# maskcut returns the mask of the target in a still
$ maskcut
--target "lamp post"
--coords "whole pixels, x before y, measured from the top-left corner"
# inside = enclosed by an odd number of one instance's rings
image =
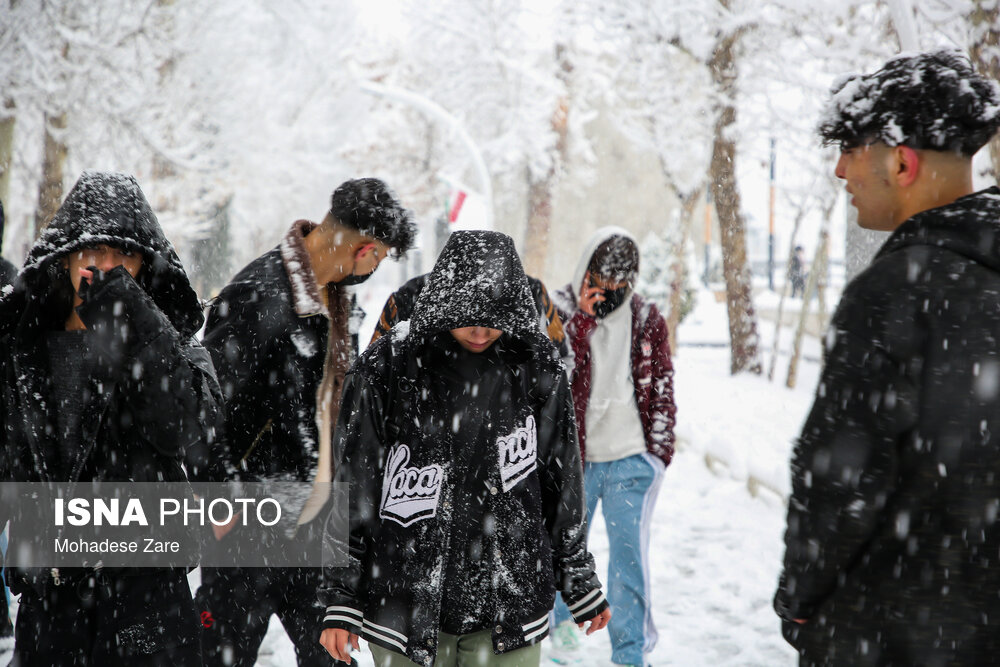
[[[774,261],[775,239],[775,220],[774,216],[775,208],[775,182],[776,160],[776,140],[771,137],[770,144],[770,173],[769,196],[769,234],[768,257],[768,278],[769,288],[773,293],[774,289]]]

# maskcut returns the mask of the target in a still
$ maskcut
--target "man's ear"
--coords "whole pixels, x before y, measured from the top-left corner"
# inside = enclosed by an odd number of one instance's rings
[[[377,245],[373,242],[370,242],[363,245],[355,251],[355,259],[358,260],[363,259],[370,251],[374,251]]]
[[[917,178],[921,164],[921,159],[917,151],[910,147],[901,145],[893,148],[894,166],[894,173],[897,183],[902,187],[907,187],[913,184]]]

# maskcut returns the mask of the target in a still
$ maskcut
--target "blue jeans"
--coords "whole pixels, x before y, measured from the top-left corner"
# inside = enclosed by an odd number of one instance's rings
[[[608,627],[612,646],[612,662],[620,664],[644,665],[644,658],[654,647],[658,637],[651,614],[649,557],[649,529],[664,470],[664,464],[647,452],[608,462],[585,462],[584,467],[588,528],[600,499],[610,547],[606,595],[612,610],[612,617]],[[555,603],[554,614],[556,624],[572,618],[560,596]]]

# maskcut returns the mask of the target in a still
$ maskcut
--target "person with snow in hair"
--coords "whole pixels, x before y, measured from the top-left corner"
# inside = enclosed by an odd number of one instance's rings
[[[242,481],[330,482],[337,458],[332,437],[345,375],[357,351],[351,320],[352,287],[369,278],[384,259],[409,250],[416,234],[411,213],[403,208],[384,182],[373,177],[345,181],[333,192],[329,209],[321,223],[295,221],[278,246],[244,267],[213,302],[203,341],[214,360],[226,400],[224,443]],[[202,634],[207,665],[253,666],[272,614],[276,614],[294,644],[299,665],[333,664],[317,641],[317,628],[323,611],[315,599],[321,568],[203,568],[202,584],[197,593],[199,610],[210,614],[213,622]],[[296,538],[308,542],[320,533],[327,497],[320,493],[305,503],[295,520]],[[236,533],[221,538],[235,545]]]
[[[415,302],[412,319],[399,323],[366,350],[348,374],[338,428],[344,457],[336,479],[350,485],[348,566],[326,568],[320,597],[326,607],[321,641],[335,659],[348,662],[360,636],[367,640],[377,666],[538,666],[541,642],[549,632],[548,616],[558,589],[572,603],[578,623],[590,622],[588,633],[604,628],[611,615],[587,549],[580,462],[570,388],[558,351],[542,331],[526,278],[510,237],[496,232],[459,231],[452,234]]]
[[[429,274],[423,274],[407,281],[387,299],[376,325],[370,344],[385,334],[397,323],[411,319],[415,302],[426,281]],[[526,275],[539,317],[539,323],[549,338],[559,349],[560,355],[568,365],[572,366],[572,357],[559,314],[544,285],[539,279]]]
[[[120,173],[83,173],[33,247],[12,289],[0,297],[0,427],[0,482],[150,482],[219,481],[225,477],[212,450],[216,417],[222,400],[209,355],[193,338],[203,322],[202,308],[182,266],[135,179]],[[6,568],[5,575],[11,590],[20,596],[12,666],[23,667],[202,665],[198,621],[184,568],[99,568]],[[0,506],[0,526],[10,518],[11,553],[36,527]]]
[[[656,305],[634,292],[640,258],[637,242],[627,230],[612,226],[598,229],[585,247],[571,283],[556,293],[555,300],[565,322],[576,363],[571,379],[585,480],[588,523],[600,500],[610,543],[608,598],[615,614],[609,626],[613,663],[643,666],[658,637],[652,618],[648,544],[653,511],[665,469],[673,456],[675,412],[672,379],[673,373],[666,324]],[[556,604],[553,658],[556,662],[576,663],[579,646],[573,605]]]
[[[824,142],[841,148],[835,172],[844,182],[862,228],[892,232],[868,267],[846,286],[826,337],[826,359],[813,405],[794,449],[783,570],[774,603],[788,641],[799,650],[802,665],[1000,665],[1000,524],[997,519],[1000,466],[1000,411],[998,342],[1000,335],[1000,188],[974,191],[972,158],[1000,129],[1000,86],[975,72],[967,58],[955,51],[898,56],[873,73],[852,76],[837,84],[819,130]]]

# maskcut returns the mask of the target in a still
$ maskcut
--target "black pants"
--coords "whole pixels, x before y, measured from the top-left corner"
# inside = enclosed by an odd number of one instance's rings
[[[89,577],[50,587],[43,597],[31,589],[22,594],[16,621],[14,655],[10,667],[201,667],[202,663],[198,632],[198,622],[186,576],[182,570],[162,570],[135,576],[121,575]]]
[[[196,606],[203,618],[202,643],[206,667],[252,667],[256,661],[258,650],[266,633],[271,615],[276,614],[294,645],[299,667],[331,667],[336,663],[318,642],[324,610],[315,597],[320,581],[321,568],[202,568],[202,584],[196,594]]]

